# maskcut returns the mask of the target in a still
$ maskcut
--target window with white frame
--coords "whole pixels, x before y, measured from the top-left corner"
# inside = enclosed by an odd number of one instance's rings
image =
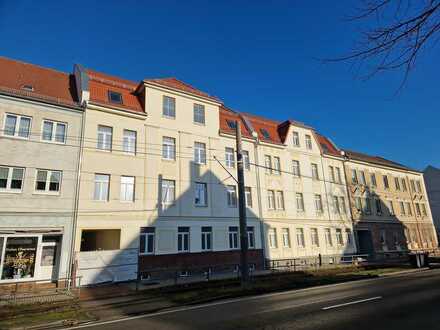
[[[346,233],[347,245],[352,245],[353,242],[352,237],[352,233],[350,229],[346,229]]]
[[[413,192],[417,191],[416,190],[415,185],[415,181],[414,180],[410,180],[410,183],[412,191]]]
[[[265,171],[267,174],[271,174],[272,172],[272,159],[270,155],[266,155],[264,156],[265,162]]]
[[[403,201],[401,201],[399,202],[400,208],[400,213],[401,215],[405,215],[405,206]]]
[[[338,245],[343,245],[343,239],[342,230],[339,228],[337,228],[336,231],[336,241]]]
[[[269,228],[268,231],[268,235],[269,247],[272,248],[277,248],[277,241],[276,228]]]
[[[292,138],[293,146],[298,147],[300,147],[300,143],[299,134],[298,132],[292,132]]]
[[[304,212],[304,203],[303,194],[301,193],[296,193],[296,207],[298,212]]]
[[[112,149],[112,138],[113,128],[108,126],[98,125],[98,134],[97,145],[97,149],[102,150],[111,151]]]
[[[407,191],[407,186],[406,181],[403,177],[401,180],[402,184],[402,189],[403,191]]]
[[[354,184],[358,184],[358,182],[357,171],[354,169],[351,170],[352,178],[352,183]]]
[[[427,216],[427,211],[426,207],[424,203],[420,203],[422,214],[423,216]]]
[[[340,200],[339,205],[340,209],[343,214],[346,214],[347,210],[346,209],[345,199],[342,195],[340,198],[339,196],[339,202]]]
[[[132,202],[134,202],[135,198],[135,177],[133,176],[121,176],[120,198],[121,201]]]
[[[396,177],[394,178],[395,184],[395,188],[396,190],[400,190],[400,182],[398,177]]]
[[[123,132],[123,150],[125,153],[134,154],[136,153],[137,136],[137,132],[132,130],[124,129]]]
[[[417,192],[420,193],[422,192],[421,183],[418,179],[416,182]]]
[[[407,201],[406,206],[408,213],[408,215],[411,216],[413,215],[412,210],[412,208],[410,202],[408,202]]]
[[[253,249],[251,248],[255,248],[255,233],[254,228],[253,226],[249,226],[248,225],[247,230],[248,248]]]
[[[389,184],[388,177],[387,175],[383,175],[383,181],[384,187],[385,189],[389,189]]]
[[[228,207],[233,207],[233,208],[237,207],[237,193],[236,186],[232,185],[228,185],[227,188],[227,203]]]
[[[297,246],[300,247],[305,247],[305,243],[304,232],[303,228],[297,228],[296,230],[296,234]]]
[[[312,140],[310,135],[305,135],[305,143],[308,150],[312,150]]]
[[[225,163],[226,167],[233,168],[235,167],[235,156],[234,149],[229,147],[226,147],[225,150]]]
[[[161,190],[162,196],[162,205],[167,206],[173,205],[175,201],[175,180],[172,180],[162,179],[162,192]]]
[[[175,118],[176,115],[175,110],[175,105],[176,103],[175,98],[174,98],[167,96],[163,96],[163,116],[174,118]]]
[[[378,198],[373,199],[375,200],[375,204],[376,212],[377,215],[381,215],[382,213],[382,207],[381,200]]]
[[[338,214],[342,213],[340,208],[338,196],[333,196],[334,212]]]
[[[376,187],[377,187],[376,175],[373,173],[370,174],[371,186]]]
[[[417,216],[421,216],[421,211],[419,203],[415,203],[416,212]]]
[[[66,127],[67,127],[66,123],[59,122],[50,120],[43,120],[42,140],[44,141],[60,143],[65,143],[66,139],[66,131],[67,131]]]
[[[314,197],[315,205],[315,209],[317,213],[322,213],[323,211],[322,198],[320,194],[315,194]]]
[[[275,208],[275,192],[272,190],[268,190],[267,192],[268,208],[270,210],[274,210]]]
[[[18,192],[22,190],[24,178],[24,168],[3,166],[0,166],[0,191],[5,191]]]
[[[164,136],[162,140],[163,147],[162,154],[162,158],[166,160],[175,160],[176,158],[176,142],[175,138],[169,137]]]
[[[319,240],[318,229],[316,228],[311,228],[310,230],[311,238],[311,242],[312,246],[318,247],[319,245]]]
[[[109,191],[110,175],[104,174],[95,174],[94,185],[94,200],[99,201],[108,201],[109,199]]]
[[[190,250],[190,227],[178,227],[178,231],[177,242],[178,252],[182,253],[183,252],[189,252]]]
[[[197,182],[195,184],[195,205],[198,206],[204,207],[207,206],[207,183]]]
[[[284,210],[285,207],[284,202],[284,196],[283,191],[276,191],[276,208],[280,210]]]
[[[212,227],[208,226],[203,226],[201,229],[201,247],[202,251],[208,251],[212,250]]]
[[[253,204],[252,197],[252,191],[251,187],[245,187],[245,194],[246,206],[251,208]]]
[[[290,240],[290,235],[289,228],[282,228],[282,235],[283,247],[286,248],[290,248],[291,245]]]
[[[250,170],[250,163],[249,152],[244,150],[243,152],[242,150],[242,154],[243,158],[242,156],[244,167],[244,169],[249,170]]]
[[[297,177],[300,177],[301,173],[300,168],[300,162],[297,160],[293,160],[292,163],[293,168],[292,171],[293,175]]]
[[[364,171],[360,171],[360,182],[362,185],[366,185],[366,180],[365,173]]]
[[[60,171],[49,170],[37,169],[36,174],[35,191],[40,192],[47,192],[58,193],[60,190],[62,172]]]
[[[196,142],[194,144],[194,162],[198,164],[206,164],[206,143]]]
[[[280,158],[275,156],[274,158],[273,156],[273,173],[277,175],[280,175],[281,173],[281,165]]]
[[[389,200],[388,202],[389,206],[388,208],[390,216],[391,215],[395,215],[394,204],[392,200]]]
[[[311,164],[312,174],[312,179],[315,180],[319,180],[319,178],[318,165],[314,163]]]
[[[336,173],[337,182],[340,183],[342,183],[341,171],[339,167],[335,167]]]
[[[24,138],[28,138],[30,134],[31,124],[31,117],[7,113],[6,115],[4,129],[4,135],[9,136]]]
[[[334,245],[333,244],[331,234],[331,229],[329,228],[325,228],[325,239],[326,245],[330,247]]]
[[[331,182],[335,182],[335,171],[333,166],[329,166],[329,172],[330,180]]]
[[[238,227],[236,226],[229,226],[228,230],[229,244],[229,249],[237,249],[239,248]]]
[[[141,227],[140,230],[140,254],[154,254],[155,248],[155,228],[153,227]]]
[[[198,104],[194,104],[194,122],[197,123],[201,124],[205,124],[205,106],[203,105]]]

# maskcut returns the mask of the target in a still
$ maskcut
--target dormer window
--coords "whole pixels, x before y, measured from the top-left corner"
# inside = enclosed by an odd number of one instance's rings
[[[237,126],[237,122],[232,120],[226,120],[227,124],[230,129],[234,129],[235,130]]]
[[[266,139],[270,139],[270,135],[266,129],[262,128],[261,127],[260,131],[264,138]]]
[[[34,90],[33,86],[28,84],[26,84],[22,86],[22,89],[28,91],[33,92]]]
[[[114,91],[109,91],[108,94],[108,98],[110,103],[122,104],[122,94]]]

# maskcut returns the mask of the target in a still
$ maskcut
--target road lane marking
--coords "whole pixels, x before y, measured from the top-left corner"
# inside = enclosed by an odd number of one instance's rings
[[[359,300],[354,301],[340,304],[329,306],[322,308],[322,310],[327,310],[342,307],[355,304],[371,301],[376,300],[382,299],[382,296],[378,296],[374,297],[365,299]]]

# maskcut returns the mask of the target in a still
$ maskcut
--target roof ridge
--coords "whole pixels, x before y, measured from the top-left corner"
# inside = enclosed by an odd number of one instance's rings
[[[25,65],[29,65],[40,69],[45,70],[52,71],[56,73],[65,75],[70,76],[73,74],[66,72],[52,68],[43,66],[41,65],[23,61],[22,60],[12,59],[8,57],[0,55],[0,59],[3,59],[9,61],[14,62]]]

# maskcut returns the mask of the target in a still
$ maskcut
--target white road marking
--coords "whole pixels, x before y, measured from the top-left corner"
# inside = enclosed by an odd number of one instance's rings
[[[382,296],[377,296],[375,297],[369,298],[355,301],[339,304],[331,306],[328,306],[321,309],[323,310],[327,310],[342,307],[355,304],[371,301],[376,300],[382,299]]]

